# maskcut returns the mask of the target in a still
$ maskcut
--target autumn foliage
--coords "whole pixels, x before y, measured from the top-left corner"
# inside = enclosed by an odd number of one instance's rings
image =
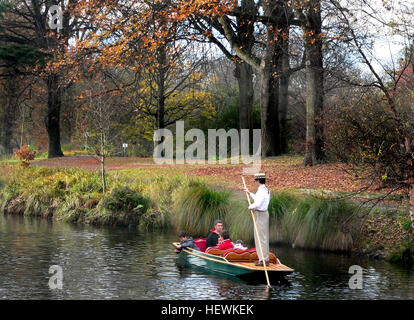
[[[28,145],[24,145],[19,149],[14,152],[15,156],[21,161],[21,165],[26,167],[30,165],[30,161],[35,159],[36,151],[34,148],[32,151]]]

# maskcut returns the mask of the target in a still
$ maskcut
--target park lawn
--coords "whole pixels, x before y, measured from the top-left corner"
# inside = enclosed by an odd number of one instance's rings
[[[307,167],[302,166],[303,156],[279,156],[262,160],[261,171],[267,174],[267,185],[271,191],[276,191],[297,189],[310,190],[327,190],[340,193],[358,191],[363,187],[363,183],[355,179],[348,174],[342,164],[324,164]],[[187,164],[161,165],[154,163],[153,158],[131,157],[111,157],[106,159],[106,168],[110,174],[124,174],[132,178],[145,176],[149,177],[164,176],[170,176],[180,174],[207,179],[209,183],[231,189],[242,190],[241,176],[244,168],[250,165],[236,164],[215,164]],[[100,170],[100,164],[93,156],[83,155],[77,155],[51,159],[39,159],[32,162],[34,166],[65,168],[80,168],[90,170]],[[378,186],[372,186],[364,192],[378,194],[387,192],[387,190],[378,190]],[[254,188],[255,185],[253,179],[247,177],[246,181],[249,188]]]

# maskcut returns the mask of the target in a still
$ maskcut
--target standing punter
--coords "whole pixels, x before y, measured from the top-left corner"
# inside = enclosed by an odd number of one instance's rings
[[[256,194],[249,191],[246,186],[245,191],[253,198],[254,203],[249,206],[249,210],[254,210],[254,214],[257,225],[258,232],[260,236],[261,245],[263,252],[263,257],[260,250],[258,250],[259,246],[259,240],[255,231],[254,230],[254,235],[256,251],[260,260],[255,262],[255,265],[259,266],[263,266],[263,261],[266,261],[266,266],[270,265],[269,264],[269,218],[268,207],[270,200],[270,192],[265,185],[266,178],[264,173],[260,173],[253,175],[258,187]]]

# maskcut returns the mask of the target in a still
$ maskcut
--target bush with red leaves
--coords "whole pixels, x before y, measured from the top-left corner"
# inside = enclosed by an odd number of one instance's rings
[[[32,151],[28,145],[24,145],[19,149],[14,152],[15,156],[21,161],[21,165],[27,167],[30,165],[30,161],[35,159],[36,151],[34,148]]]

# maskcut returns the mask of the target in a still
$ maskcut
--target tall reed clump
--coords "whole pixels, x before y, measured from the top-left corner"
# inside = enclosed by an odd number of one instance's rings
[[[360,232],[360,223],[358,207],[344,200],[333,200],[311,197],[304,197],[297,192],[289,191],[282,191],[277,193],[272,193],[268,209],[269,215],[270,243],[277,243],[294,244],[299,247],[314,249],[337,251],[347,251],[351,249]],[[254,229],[251,215],[248,210],[245,195],[239,194],[233,194],[229,200],[229,211],[225,220],[233,240],[240,239],[254,243]]]
[[[248,210],[248,202],[244,193],[233,193],[229,201],[229,212],[226,218],[227,227],[233,240],[241,239],[248,242],[253,243],[254,239],[254,226],[250,210]],[[272,193],[268,209],[269,215],[270,242],[274,243],[283,241],[280,229],[283,216],[289,212],[297,201],[297,198],[291,193],[283,191],[276,193]]]
[[[306,248],[336,251],[349,251],[353,246],[360,232],[360,227],[359,210],[357,206],[345,200],[333,200],[308,196],[299,200],[292,210],[283,215],[281,223],[281,235],[282,241],[302,247]]]
[[[143,216],[141,227],[145,229],[163,229],[171,227],[173,216],[172,214],[174,205],[173,200],[173,196],[178,190],[182,190],[185,186],[188,186],[190,179],[186,176],[180,175],[170,177],[160,176],[149,180],[145,186],[143,192],[147,196],[152,200],[152,206]]]
[[[272,193],[271,196],[268,209],[269,213],[269,227],[271,231],[269,235],[270,241],[274,243],[278,242],[282,242],[286,241],[281,231],[282,229],[283,218],[289,215],[294,209],[298,202],[299,196],[293,192],[289,191],[281,191],[276,193]]]
[[[205,236],[208,231],[212,227],[214,220],[219,219],[226,220],[226,216],[230,209],[229,204],[230,204],[229,200],[231,193],[230,191],[220,189],[209,186],[206,183],[196,180],[189,182],[187,186],[183,186],[179,192],[175,193],[174,198],[173,215],[171,219],[173,226],[178,230],[184,230],[193,235],[194,236]]]
[[[190,181],[190,183],[177,193],[174,199],[174,215],[172,218],[174,227],[179,230],[184,230],[195,236],[205,236],[212,227],[214,220],[219,219],[223,220],[225,229],[229,230],[231,238],[234,240],[241,239],[247,242],[253,243],[254,239],[254,227],[251,214],[248,208],[248,203],[244,193],[224,190],[215,188],[210,186],[205,183],[197,181]],[[288,192],[281,192],[272,195],[269,207],[269,216],[270,242],[282,242],[283,240],[280,230],[284,215],[287,215],[297,202],[295,195]]]
[[[225,222],[225,228],[229,230],[231,239],[234,241],[239,240],[239,239],[248,242],[252,242],[254,238],[253,230],[253,222],[250,213],[248,209],[248,204],[245,193],[237,193],[233,192],[229,200],[229,211],[226,217]]]

